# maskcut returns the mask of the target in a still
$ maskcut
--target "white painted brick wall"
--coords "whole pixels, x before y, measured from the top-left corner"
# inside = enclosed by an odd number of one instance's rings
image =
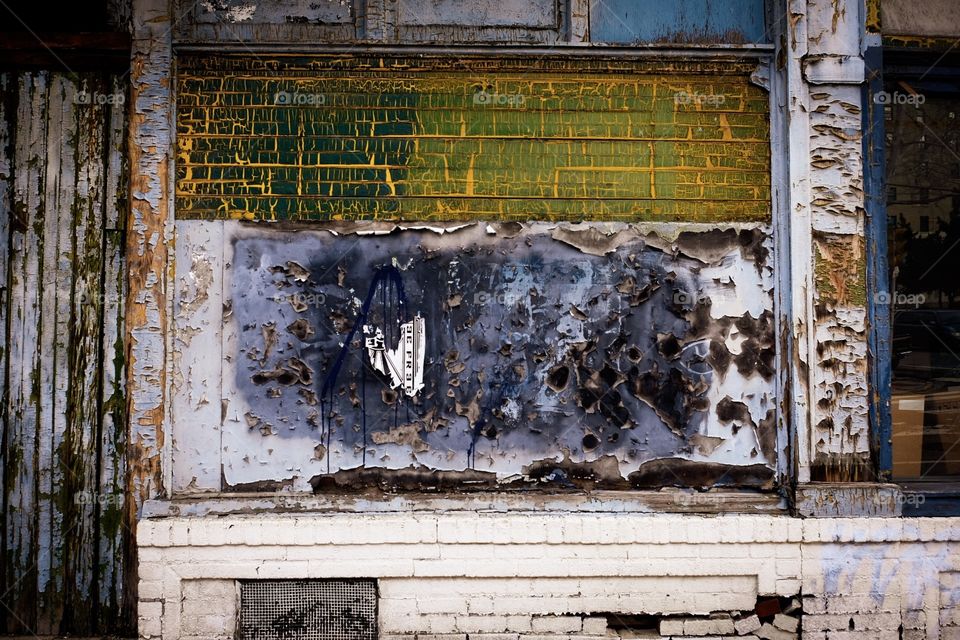
[[[960,519],[892,520],[877,519],[799,520],[781,516],[724,515],[720,516],[558,513],[549,515],[518,513],[420,513],[277,515],[150,519],[140,522],[140,634],[142,638],[222,639],[234,636],[237,602],[236,583],[238,579],[364,577],[379,579],[381,636],[423,640],[530,640],[549,637],[573,640],[605,633],[605,620],[591,613],[697,615],[752,609],[759,596],[803,594],[803,639],[898,637],[901,623],[905,638],[936,638],[960,631]],[[728,633],[728,621],[710,627],[693,625],[686,633]]]

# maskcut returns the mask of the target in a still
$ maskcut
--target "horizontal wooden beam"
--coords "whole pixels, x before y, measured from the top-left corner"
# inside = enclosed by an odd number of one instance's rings
[[[0,69],[11,70],[51,69],[60,71],[123,70],[129,67],[131,39],[128,34],[116,32],[60,33],[30,33],[20,32],[8,33],[0,32]]]

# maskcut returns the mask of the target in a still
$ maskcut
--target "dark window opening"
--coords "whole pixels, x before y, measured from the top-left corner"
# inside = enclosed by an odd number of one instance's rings
[[[885,124],[889,276],[887,290],[877,292],[878,313],[889,313],[892,319],[892,439],[893,477],[900,480],[935,480],[960,479],[960,276],[960,155],[954,143],[960,130],[955,114],[960,104],[960,69],[916,61],[888,63],[885,67],[885,92],[874,99],[885,100]]]

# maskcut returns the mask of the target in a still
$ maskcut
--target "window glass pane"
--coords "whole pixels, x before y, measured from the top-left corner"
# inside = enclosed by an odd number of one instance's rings
[[[890,260],[890,294],[879,293],[877,303],[893,306],[893,395],[892,399],[894,476],[903,479],[940,479],[960,476],[960,275],[960,150],[958,146],[958,114],[960,107],[956,82],[920,76],[888,78],[888,86],[878,99],[885,102],[887,205]]]

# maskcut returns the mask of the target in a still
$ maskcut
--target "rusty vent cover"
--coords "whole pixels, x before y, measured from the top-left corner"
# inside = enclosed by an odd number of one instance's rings
[[[240,627],[240,638],[244,640],[377,640],[377,593],[375,580],[325,580],[278,580],[241,582]]]

